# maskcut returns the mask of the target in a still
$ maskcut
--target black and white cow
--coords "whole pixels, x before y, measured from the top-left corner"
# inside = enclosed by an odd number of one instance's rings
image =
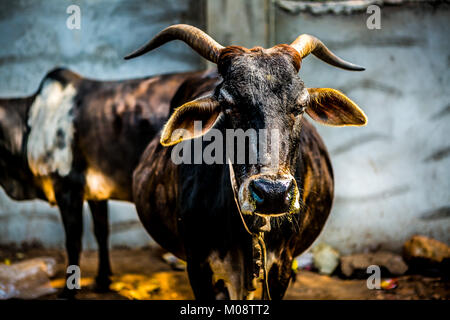
[[[27,98],[0,99],[0,184],[9,196],[16,200],[41,199],[59,207],[66,235],[66,245],[69,265],[78,265],[81,246],[83,201],[87,200],[93,217],[95,234],[99,247],[99,268],[96,282],[98,289],[105,290],[109,288],[111,271],[108,250],[107,199],[132,201],[132,174],[146,145],[154,138],[168,117],[171,99],[182,84],[194,77],[209,78],[207,73],[187,73],[167,75],[122,81],[97,81],[83,78],[67,69],[56,69],[45,77],[36,93]],[[72,296],[75,291],[65,289],[62,296]]]

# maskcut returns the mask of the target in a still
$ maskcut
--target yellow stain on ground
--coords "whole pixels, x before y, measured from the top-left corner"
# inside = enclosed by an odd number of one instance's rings
[[[109,289],[126,298],[132,300],[145,300],[160,299],[169,300],[192,299],[191,294],[183,291],[179,292],[180,288],[180,284],[172,272],[158,272],[151,275],[135,274],[125,274],[112,277],[112,283]],[[56,278],[51,281],[51,287],[60,289],[64,287],[66,282],[65,278]],[[91,277],[81,277],[81,287],[86,287],[94,284],[94,279]]]
[[[149,277],[144,275],[134,274],[127,274],[117,277],[113,277],[113,282],[110,287],[110,289],[129,299],[140,300],[144,300],[151,299],[151,295],[159,291],[160,289],[160,285],[158,281]]]
[[[119,276],[113,278],[113,282],[110,287],[110,289],[127,298],[137,300],[162,299],[178,299],[183,298],[181,295],[173,291],[177,289],[173,279],[173,275],[169,272],[158,272],[150,276],[139,274],[126,274]]]
[[[51,283],[50,283],[53,288],[62,288],[64,287],[66,283],[66,279],[64,278],[58,278],[51,280]],[[87,286],[91,285],[94,281],[94,279],[90,277],[83,277],[80,279],[80,283],[81,287]]]

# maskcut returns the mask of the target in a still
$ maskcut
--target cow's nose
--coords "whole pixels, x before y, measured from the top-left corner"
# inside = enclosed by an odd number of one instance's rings
[[[250,182],[249,187],[250,195],[254,201],[257,213],[266,214],[279,214],[288,212],[293,199],[293,189],[295,185],[293,179],[282,179],[272,180],[261,177]]]

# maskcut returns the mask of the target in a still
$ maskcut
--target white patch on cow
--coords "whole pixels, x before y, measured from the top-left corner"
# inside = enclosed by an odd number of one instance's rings
[[[76,90],[72,84],[69,84],[64,87],[60,82],[49,79],[45,81],[40,94],[36,98],[29,111],[28,124],[31,129],[28,137],[27,146],[27,156],[30,169],[37,177],[45,177],[51,174],[55,173],[61,176],[68,175],[72,167],[73,156],[72,151],[72,145],[74,133],[73,114],[73,99],[76,94]]]
[[[234,300],[239,299],[243,299],[245,293],[241,290],[244,290],[244,273],[241,266],[244,264],[242,263],[235,262],[234,266],[229,253],[222,260],[217,252],[212,252],[208,258],[209,265],[213,273],[213,279],[214,283],[218,282],[219,280],[223,280],[228,291],[230,299]]]
[[[106,200],[110,198],[112,193],[114,189],[114,183],[111,179],[104,175],[100,172],[89,167],[86,173],[86,178],[85,195],[86,199],[95,200],[99,201],[100,200]]]

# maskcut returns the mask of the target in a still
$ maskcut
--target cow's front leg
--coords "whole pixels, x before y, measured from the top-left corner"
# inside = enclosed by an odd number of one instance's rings
[[[268,282],[270,294],[272,300],[279,300],[283,299],[290,282],[292,275],[292,259],[284,259],[286,260],[281,260],[277,263],[273,264],[268,274]]]
[[[108,213],[107,200],[103,201],[88,201],[93,220],[94,228],[94,232],[98,245],[98,256],[99,260],[98,269],[98,274],[96,278],[96,290],[99,292],[107,292],[111,283],[110,275],[112,275],[109,256],[108,241],[109,230],[108,223]]]
[[[79,259],[82,246],[82,231],[83,223],[82,219],[83,199],[83,188],[66,181],[58,181],[55,185],[55,195],[58,206],[60,210],[65,231],[65,242],[68,259],[68,265],[74,265],[79,267]],[[66,285],[60,295],[63,298],[73,298],[76,293],[76,289],[68,289],[66,280]]]
[[[193,258],[189,259],[188,257],[187,266],[187,270],[189,278],[190,283],[193,290],[194,295],[197,300],[212,300],[216,299],[216,295],[213,287],[212,272],[208,262]]]

